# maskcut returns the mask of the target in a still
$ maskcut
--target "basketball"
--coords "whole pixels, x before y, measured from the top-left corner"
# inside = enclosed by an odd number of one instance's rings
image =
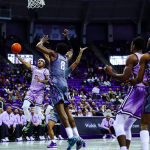
[[[16,43],[14,43],[11,48],[12,52],[15,54],[21,53],[20,52],[22,48],[20,44]]]

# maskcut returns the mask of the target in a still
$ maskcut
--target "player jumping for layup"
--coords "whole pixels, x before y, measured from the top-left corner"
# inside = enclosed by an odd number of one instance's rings
[[[50,78],[51,86],[51,94],[53,105],[55,105],[55,107],[62,123],[65,128],[69,140],[68,141],[69,144],[67,150],[70,150],[77,141],[78,141],[78,144],[77,149],[79,149],[82,147],[83,141],[79,136],[77,138],[73,136],[73,132],[74,132],[76,136],[78,133],[74,119],[70,114],[68,105],[70,104],[69,100],[68,99],[68,87],[67,82],[65,78],[65,68],[69,67],[68,66],[68,61],[72,56],[73,50],[70,46],[70,50],[68,53],[68,48],[66,44],[60,43],[57,46],[56,51],[51,50],[44,47],[43,44],[49,40],[48,36],[44,36],[44,37],[41,42],[40,41],[37,45],[37,49],[41,52],[49,55],[50,56],[51,80]],[[68,33],[68,32],[69,31],[65,30],[67,36]],[[66,55],[67,52],[67,57]]]
[[[126,96],[119,109],[114,125],[115,130],[116,134],[120,147],[121,150],[125,150],[129,149],[130,144],[131,140],[131,128],[133,124],[136,120],[141,118],[141,110],[143,102],[144,102],[145,86],[142,82],[134,87],[132,86],[130,86],[128,90],[128,94]],[[139,68],[139,61],[142,55],[142,51],[145,46],[145,42],[144,39],[140,38],[134,38],[131,44],[131,52],[134,54],[132,54],[127,58],[126,63],[125,69],[123,74],[116,74],[112,72],[112,67],[108,66],[107,65],[104,69],[106,74],[110,75],[111,76],[117,80],[122,82],[126,82],[129,78],[133,78],[136,76],[137,76]],[[144,76],[144,81],[146,81],[146,76]]]
[[[51,144],[46,147],[49,148],[53,148],[55,147],[56,149],[57,145],[54,139],[54,135],[53,128],[55,124],[59,121],[59,117],[55,107],[53,107],[54,111],[52,115],[49,119],[48,128],[49,135],[51,139]],[[69,75],[78,65],[82,56],[83,51],[87,48],[83,48],[83,50],[81,47],[80,52],[76,60],[69,68],[65,69],[65,78],[67,79]],[[50,63],[50,60],[45,58],[47,61],[47,63]],[[77,134],[76,136],[76,131],[74,136],[78,137],[79,135]]]
[[[146,87],[145,99],[142,107],[141,122],[141,130],[140,135],[142,146],[142,150],[149,150],[149,130],[148,130],[150,122],[150,50],[149,52],[143,55],[140,60],[140,65],[138,75],[135,79],[132,79],[128,81],[129,83],[130,81],[131,85],[135,86],[135,85],[140,83],[143,82],[144,76],[145,70],[146,72],[147,79],[148,85],[147,89]],[[149,51],[150,49],[150,39],[148,39],[147,47]],[[142,93],[139,94],[143,95]]]
[[[22,107],[24,111],[25,117],[26,115],[27,122],[26,126],[23,129],[23,131],[27,131],[31,125],[30,116],[28,109],[31,104],[31,103],[35,103],[35,112],[42,120],[42,124],[44,124],[44,117],[42,113],[41,112],[42,103],[44,98],[44,89],[45,85],[43,84],[47,84],[49,77],[49,70],[45,68],[45,61],[44,59],[40,59],[39,58],[37,67],[33,65],[31,65],[27,62],[26,62],[16,54],[16,56],[28,69],[32,71],[32,79],[30,89],[27,93],[26,98],[25,96],[24,102]],[[40,79],[40,83],[39,81]]]

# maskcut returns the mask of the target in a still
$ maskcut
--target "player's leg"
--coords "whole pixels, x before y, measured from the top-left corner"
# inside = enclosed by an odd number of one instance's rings
[[[54,135],[53,128],[56,123],[57,122],[55,122],[51,120],[49,120],[48,125],[48,132],[51,139],[51,141],[55,142],[54,139]]]
[[[116,117],[116,119],[114,123],[114,127],[116,134],[118,142],[120,146],[120,150],[126,150],[127,149],[126,144],[126,134],[124,128],[124,127],[126,120],[130,117],[128,115],[122,114],[118,114]]]
[[[149,150],[149,132],[148,128],[150,123],[150,114],[146,114],[142,113],[141,116],[141,128],[140,135],[142,147],[142,150]]]
[[[132,136],[131,132],[131,128],[134,123],[137,119],[133,118],[128,118],[126,122],[125,123],[124,129],[126,134],[126,142],[127,150],[129,150],[130,145]]]

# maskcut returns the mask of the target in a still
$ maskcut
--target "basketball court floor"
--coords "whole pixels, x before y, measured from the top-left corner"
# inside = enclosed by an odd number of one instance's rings
[[[50,141],[34,141],[32,142],[14,142],[4,143],[0,143],[0,150],[47,150],[47,145],[49,145]],[[85,139],[86,145],[86,147],[80,149],[83,150],[119,150],[119,147],[116,139],[105,139],[107,140],[99,139],[87,139],[86,141]],[[142,150],[141,145],[140,138],[133,138],[131,145],[130,150]],[[57,142],[58,146],[57,150],[66,150],[68,145],[66,140],[62,140]],[[75,145],[72,149],[72,150],[76,150],[76,149]],[[56,148],[53,148],[49,150],[56,150]]]

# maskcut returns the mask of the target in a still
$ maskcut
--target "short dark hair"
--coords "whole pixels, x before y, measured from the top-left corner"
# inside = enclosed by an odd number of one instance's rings
[[[56,52],[62,55],[65,55],[68,51],[68,46],[66,44],[62,43],[58,43],[56,47],[56,49],[57,47]]]
[[[133,39],[133,43],[137,49],[137,50],[141,50],[144,49],[145,45],[145,40],[142,38],[138,37]]]

